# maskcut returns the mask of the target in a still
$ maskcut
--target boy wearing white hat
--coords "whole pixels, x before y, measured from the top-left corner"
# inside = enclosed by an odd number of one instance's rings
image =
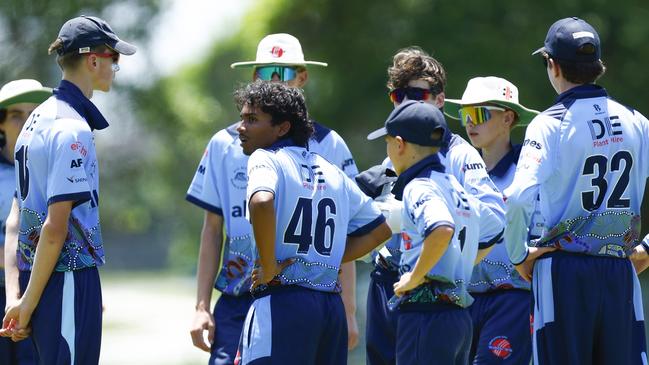
[[[53,90],[43,87],[39,81],[28,79],[22,79],[9,82],[0,89],[0,140],[2,145],[0,151],[0,300],[0,308],[5,308],[6,304],[4,273],[5,260],[4,249],[5,223],[11,207],[16,187],[14,159],[14,148],[21,129],[33,110],[41,103],[51,96]],[[24,341],[14,342],[8,338],[0,337],[0,363],[24,365],[36,363],[34,346],[30,338]],[[16,259],[14,253],[8,253],[7,257],[11,267],[16,268]]]
[[[217,132],[208,144],[186,196],[187,200],[205,210],[198,263],[196,312],[190,333],[194,346],[211,353],[209,364],[229,364],[233,363],[246,314],[253,300],[249,292],[253,262],[254,243],[250,224],[246,217],[247,205],[246,193],[248,156],[244,155],[237,130],[240,122],[236,122]],[[308,79],[307,66],[327,66],[327,63],[305,60],[299,40],[290,34],[269,34],[258,43],[256,59],[252,61],[232,63],[231,68],[252,67],[252,80],[281,82],[293,87],[303,88]],[[334,131],[314,121],[314,136],[308,141],[309,150],[320,154],[342,170],[350,177],[354,177],[358,172],[352,156],[343,139]],[[343,296],[349,329],[349,344],[352,348],[357,343],[358,333],[355,317],[355,271],[353,262],[343,264]],[[222,292],[211,313],[211,297],[213,288]],[[223,257],[220,272],[218,266],[221,253]]]
[[[473,364],[496,364],[505,361],[512,364],[529,364],[532,351],[529,323],[530,309],[530,284],[518,274],[509,260],[504,243],[497,245],[474,269],[469,285],[469,291],[475,300],[469,310],[473,323],[474,332],[469,360]],[[520,105],[518,87],[501,77],[476,77],[469,81],[461,99],[446,99],[445,112],[450,118],[458,119],[465,128],[472,145],[479,149],[486,165],[486,171],[501,192],[511,184],[522,145],[511,145],[510,134],[514,127],[527,125],[538,112]],[[544,227],[537,204],[529,229],[529,239],[538,239],[541,235]]]

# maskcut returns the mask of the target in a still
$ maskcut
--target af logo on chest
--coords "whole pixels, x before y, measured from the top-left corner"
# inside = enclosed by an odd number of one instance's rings
[[[78,168],[82,166],[82,159],[80,158],[76,159],[72,159],[71,161],[70,168]]]

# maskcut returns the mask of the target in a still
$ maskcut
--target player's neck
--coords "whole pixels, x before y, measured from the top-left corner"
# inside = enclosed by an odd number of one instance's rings
[[[498,163],[511,149],[511,143],[509,137],[503,138],[498,139],[493,143],[487,147],[483,147],[481,150],[483,159],[485,163],[487,172],[488,171],[492,170]]]
[[[74,72],[64,71],[63,78],[65,80],[75,84],[88,99],[92,98],[93,92],[93,86],[92,81],[88,76],[84,75],[79,72]]]

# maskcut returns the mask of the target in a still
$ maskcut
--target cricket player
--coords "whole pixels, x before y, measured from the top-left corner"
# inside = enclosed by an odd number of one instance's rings
[[[649,122],[639,112],[612,99],[605,89],[594,83],[606,71],[601,59],[600,39],[595,29],[583,19],[571,17],[558,20],[549,29],[543,46],[533,53],[541,56],[551,85],[559,95],[552,106],[533,119],[527,130],[513,182],[505,192],[507,203],[505,240],[510,259],[523,278],[531,280],[534,294],[533,355],[535,364],[647,364],[643,311],[639,282],[629,256],[646,257],[646,250],[640,243],[640,208],[649,171]],[[547,225],[547,233],[536,243],[528,242],[528,231],[537,194],[540,194],[541,214]]]
[[[249,157],[243,153],[237,129],[239,121],[216,133],[209,142],[188,190],[186,199],[205,210],[198,263],[196,310],[192,327],[190,332],[194,346],[211,353],[209,365],[228,365],[233,363],[244,320],[253,299],[249,293],[253,266],[254,241],[247,215],[246,189],[248,178],[246,168]],[[303,87],[308,79],[307,66],[328,66],[322,62],[305,60],[299,40],[288,34],[272,34],[263,38],[258,45],[256,60],[233,63],[231,67],[252,67],[252,80],[281,82],[294,87]],[[309,150],[321,154],[351,177],[355,176],[358,172],[350,151],[342,138],[333,130],[314,122],[314,133],[309,141]],[[355,316],[355,270],[352,262],[344,265],[343,276],[343,292],[350,335],[350,347],[356,344],[358,331]],[[213,287],[222,293],[211,311],[211,299]],[[221,270],[217,270],[221,255],[223,255]]]
[[[398,281],[399,273],[401,236],[397,233],[377,254],[374,261],[375,267],[372,273],[368,291],[367,307],[366,350],[368,365],[390,365],[395,363],[396,329],[399,312],[388,310],[387,302],[393,294],[393,284]],[[398,51],[393,58],[393,63],[388,69],[389,98],[396,108],[406,100],[421,100],[440,109],[444,106],[445,95],[446,73],[441,63],[418,47],[410,47]],[[468,193],[476,197],[485,204],[504,222],[504,202],[501,194],[488,176],[484,162],[478,152],[460,136],[452,133],[447,129],[444,135],[445,147],[440,148],[440,159],[449,174],[453,175]],[[390,200],[389,196],[384,195],[377,199],[381,201]],[[383,163],[390,167],[390,160]]]
[[[136,47],[119,39],[106,22],[98,17],[80,16],[66,22],[49,48],[49,54],[57,52],[57,61],[63,72],[63,78],[53,95],[32,113],[20,133],[15,147],[16,195],[7,223],[6,252],[17,252],[17,273],[7,264],[7,298],[19,298],[7,307],[0,334],[17,339],[30,329],[41,364],[97,364],[99,360],[102,328],[102,300],[98,269],[105,261],[99,218],[99,174],[93,132],[107,127],[108,123],[101,113],[89,99],[95,90],[109,91],[119,65],[120,54],[130,55],[136,52]]]
[[[493,246],[502,234],[502,221],[489,207],[467,193],[452,175],[446,174],[437,152],[445,143],[444,135],[446,131],[444,117],[437,107],[422,101],[406,101],[394,110],[387,119],[384,127],[368,135],[369,140],[385,137],[388,156],[399,176],[392,191],[397,200],[403,200],[400,278],[394,285],[395,296],[391,300],[391,307],[399,310],[396,338],[396,364],[467,364],[472,334],[471,318],[466,308],[474,301],[469,294],[467,285],[480,248],[485,250]]]
[[[238,127],[243,153],[250,155],[248,163],[248,197],[251,223],[259,256],[259,268],[252,273],[254,301],[247,315],[241,338],[241,364],[347,364],[347,340],[346,317],[341,298],[338,274],[341,263],[353,260],[366,254],[390,236],[390,230],[380,212],[343,171],[316,153],[309,151],[306,147],[313,131],[304,99],[299,89],[288,87],[282,84],[257,81],[237,91],[236,100],[241,112],[242,123]]]
[[[469,308],[473,323],[473,339],[469,359],[471,364],[499,364],[503,363],[527,365],[531,361],[532,345],[530,330],[530,284],[520,276],[509,260],[504,244],[498,244],[474,269],[468,289],[475,301]],[[472,145],[479,149],[490,177],[501,192],[511,184],[522,145],[512,145],[510,137],[513,127],[526,126],[538,112],[527,108],[520,104],[518,87],[501,77],[474,77],[469,81],[461,99],[445,99],[445,112],[449,117],[460,120]],[[530,239],[537,239],[541,237],[544,228],[537,202],[528,233]]]
[[[16,185],[14,161],[14,149],[17,139],[24,124],[34,109],[52,95],[52,90],[42,86],[40,82],[30,79],[22,79],[9,82],[0,89],[0,134],[3,145],[0,150],[0,285],[0,308],[6,308],[6,297],[4,285],[4,268],[5,257],[4,253],[5,223],[10,211],[16,189]],[[23,341],[14,342],[9,338],[0,336],[0,363],[21,365],[36,364],[35,351],[33,343],[29,338]],[[16,261],[15,252],[10,252],[7,258],[15,273]],[[10,303],[20,298],[10,298]]]

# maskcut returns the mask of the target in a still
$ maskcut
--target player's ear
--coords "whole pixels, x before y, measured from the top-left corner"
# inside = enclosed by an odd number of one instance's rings
[[[286,135],[290,130],[291,126],[291,124],[289,121],[285,121],[279,124],[279,130],[278,137],[282,137]]]
[[[437,108],[441,108],[444,106],[445,98],[445,93],[443,92],[441,92],[435,96],[434,97],[434,103]]]
[[[399,136],[395,136],[394,138],[395,138],[397,146],[397,149],[400,154],[404,152],[406,146],[406,142],[403,138]]]

